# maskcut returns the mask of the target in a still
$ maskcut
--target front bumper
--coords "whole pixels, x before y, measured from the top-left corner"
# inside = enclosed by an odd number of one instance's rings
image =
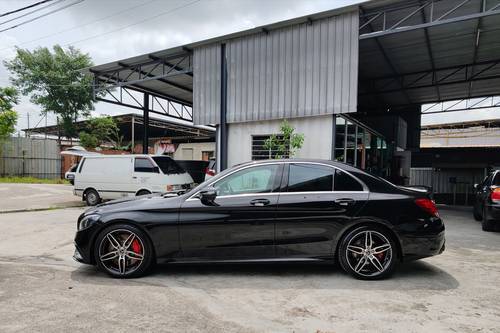
[[[92,245],[97,234],[99,230],[98,224],[96,223],[85,229],[76,232],[74,241],[75,249],[73,259],[81,263],[90,264],[96,264],[93,256],[93,250]]]

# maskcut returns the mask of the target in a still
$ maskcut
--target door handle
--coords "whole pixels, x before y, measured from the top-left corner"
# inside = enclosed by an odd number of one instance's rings
[[[354,204],[355,202],[355,200],[350,198],[339,198],[339,199],[334,200],[335,204],[342,206],[349,206]]]
[[[270,204],[270,201],[267,199],[253,199],[255,200],[251,200],[250,203],[251,205],[260,207],[265,206]]]
[[[133,176],[132,179],[137,179],[137,177],[135,176]]]

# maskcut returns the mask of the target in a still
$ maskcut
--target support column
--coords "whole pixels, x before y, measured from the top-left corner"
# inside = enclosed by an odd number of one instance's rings
[[[132,115],[131,124],[131,153],[134,153],[135,141],[135,116]]]
[[[148,154],[149,130],[149,96],[151,96],[147,93],[144,93],[143,108],[143,154]]]
[[[221,172],[227,168],[228,155],[227,144],[228,146],[226,117],[227,113],[227,68],[226,49],[226,45],[222,43],[221,48],[221,102],[220,113],[219,138],[220,141],[219,146],[220,147],[219,154],[219,168]]]

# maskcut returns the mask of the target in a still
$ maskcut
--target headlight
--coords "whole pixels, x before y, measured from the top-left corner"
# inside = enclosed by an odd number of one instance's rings
[[[78,231],[85,229],[89,227],[94,223],[99,220],[100,216],[100,215],[95,214],[91,214],[84,217],[78,224]]]

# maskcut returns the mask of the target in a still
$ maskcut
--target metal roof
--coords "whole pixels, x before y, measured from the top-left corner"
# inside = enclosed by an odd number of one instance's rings
[[[360,5],[360,50],[359,77],[360,91],[358,103],[358,109],[380,106],[418,104],[448,100],[495,95],[500,92],[500,1],[466,0],[447,0],[421,1],[412,0],[408,1],[381,1]]]
[[[375,0],[263,26],[239,32],[100,65],[87,69],[94,74],[98,87],[102,90],[125,87],[170,100],[190,108],[193,102],[193,62],[192,49],[200,46],[220,43],[294,25],[334,16],[355,10],[360,12],[359,49],[359,78],[358,111],[394,108],[450,100],[495,95],[500,95],[500,0]],[[115,97],[114,103],[123,105],[120,97]]]
[[[205,126],[194,126],[149,116],[149,132],[151,138],[168,137],[174,139],[193,139],[204,140],[209,139],[213,141],[215,137],[215,129]],[[132,120],[134,123],[134,136],[136,141],[143,137],[143,116],[132,113],[128,114],[112,116],[115,120],[120,131],[126,141],[131,140],[132,134]],[[34,133],[57,136],[60,130],[56,124],[52,126],[41,127],[26,129],[22,129],[27,133],[33,134]],[[88,120],[75,122],[75,127],[77,131],[81,131],[87,128],[88,124]]]

